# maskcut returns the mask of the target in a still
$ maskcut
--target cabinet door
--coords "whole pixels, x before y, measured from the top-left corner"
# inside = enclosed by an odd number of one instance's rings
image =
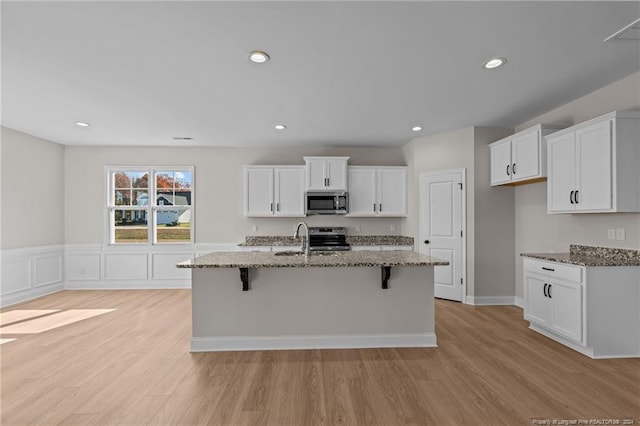
[[[326,160],[325,170],[326,170],[327,185],[327,189],[334,190],[347,190],[347,162],[344,160]]]
[[[374,216],[377,210],[376,195],[376,170],[372,168],[349,168],[349,215],[366,216]]]
[[[512,176],[512,181],[517,181],[545,175],[541,169],[541,158],[540,131],[536,130],[513,138],[511,143],[512,157],[512,165],[511,170]]]
[[[611,121],[607,120],[576,131],[576,158],[578,190],[576,210],[599,211],[612,210],[612,155],[611,132]]]
[[[378,169],[377,178],[378,215],[383,216],[404,216],[407,214],[406,201],[406,182],[407,178],[406,169],[402,168],[396,168],[390,169],[382,168]]]
[[[282,216],[296,217],[305,216],[304,193],[305,192],[304,183],[305,182],[304,167],[293,167],[289,168],[275,168],[275,215]]]
[[[545,294],[546,289],[548,283],[546,277],[540,275],[527,273],[525,276],[525,311],[524,313],[525,319],[538,324],[547,326],[549,325],[550,307],[549,299]]]
[[[573,196],[575,194],[576,186],[575,133],[571,132],[560,136],[547,139],[548,162],[547,163],[548,173],[547,190],[548,202],[547,204],[549,213],[575,211],[575,206]]]
[[[582,286],[577,283],[553,278],[549,280],[550,287],[548,291],[550,303],[550,326],[556,333],[582,344]]]
[[[274,172],[272,168],[247,168],[245,171],[245,216],[272,216],[274,208],[273,203],[274,196],[273,191],[273,176]]]
[[[326,186],[326,170],[325,172],[326,161],[319,159],[312,159],[306,161],[307,177],[307,189],[312,190],[323,190],[327,189]]]
[[[511,181],[511,140],[505,140],[491,145],[490,149],[491,175],[491,185],[493,186]]]

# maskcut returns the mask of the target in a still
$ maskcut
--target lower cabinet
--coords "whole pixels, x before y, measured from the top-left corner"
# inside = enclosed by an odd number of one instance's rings
[[[525,258],[523,264],[524,298],[524,318],[530,322],[530,328],[575,350],[593,358],[640,357],[640,266],[590,267],[578,266],[529,258]]]
[[[578,343],[583,343],[583,285],[579,282],[567,281],[530,272],[525,274],[526,300],[525,319],[548,328],[554,332],[559,334]]]

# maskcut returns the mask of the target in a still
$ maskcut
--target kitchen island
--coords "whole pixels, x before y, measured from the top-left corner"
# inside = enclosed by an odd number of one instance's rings
[[[414,252],[349,251],[322,255],[287,252],[221,252],[208,254],[180,263],[178,268],[192,268],[192,316],[193,320],[191,350],[195,352],[203,351],[327,348],[396,347],[437,346],[434,324],[434,266],[447,265],[447,262]]]

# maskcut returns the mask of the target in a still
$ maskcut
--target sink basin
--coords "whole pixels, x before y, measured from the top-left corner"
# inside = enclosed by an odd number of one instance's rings
[[[275,253],[275,256],[300,256],[304,255],[304,253],[300,251],[280,251]]]
[[[279,252],[275,252],[274,255],[277,256],[304,256],[304,253],[301,251],[281,251]],[[339,255],[339,252],[331,251],[317,251],[315,252],[310,252],[309,256],[335,256]]]

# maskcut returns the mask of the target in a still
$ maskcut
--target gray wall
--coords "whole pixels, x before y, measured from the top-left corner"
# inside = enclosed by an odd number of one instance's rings
[[[299,218],[247,218],[243,216],[243,182],[242,165],[259,164],[283,165],[304,164],[303,155],[341,155],[350,156],[349,165],[404,165],[401,149],[388,148],[215,148],[193,147],[91,147],[67,146],[65,158],[66,223],[65,242],[71,244],[101,244],[105,242],[106,228],[106,184],[104,167],[108,165],[195,165],[195,238],[197,243],[236,243],[242,241],[246,235],[290,235]],[[311,216],[305,219],[311,225],[340,225],[349,227],[349,232],[354,233],[357,225],[361,227],[360,235],[401,233],[402,219],[386,218],[354,218],[319,216]],[[396,232],[390,231],[391,225],[396,226]],[[252,231],[255,224],[258,231]]]
[[[475,297],[514,296],[514,207],[514,188],[502,188],[498,189],[490,187],[489,151],[488,144],[511,134],[513,129],[491,128],[467,128],[442,134],[414,139],[402,149],[410,171],[410,178],[408,183],[409,215],[404,224],[403,233],[417,238],[419,230],[419,174],[423,172],[441,171],[464,168],[467,172],[466,211],[467,247],[467,295]],[[415,249],[419,249],[419,240]]]
[[[1,203],[2,207],[1,228],[1,249],[7,249],[64,244],[64,146],[3,127],[2,126],[0,147],[1,159]]]
[[[523,297],[522,262],[519,254],[525,252],[567,252],[570,244],[581,244],[611,247],[640,249],[640,214],[570,214],[548,215],[546,211],[546,182],[518,186],[515,191],[515,213],[516,235],[515,243],[516,259],[516,296]],[[634,109],[640,108],[640,72],[639,72],[590,94],[517,126],[518,131],[537,123],[560,123],[575,124],[615,110]],[[611,228],[626,228],[626,241],[607,240],[607,231]]]

